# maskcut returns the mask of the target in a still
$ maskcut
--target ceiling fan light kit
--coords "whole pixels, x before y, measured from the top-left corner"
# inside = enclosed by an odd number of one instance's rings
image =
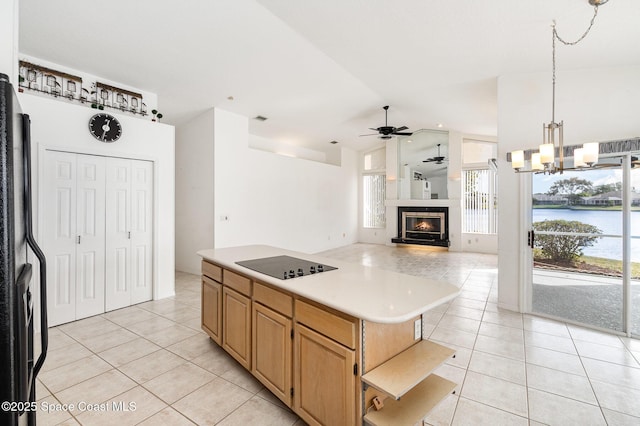
[[[580,38],[573,42],[566,42],[558,34],[554,20],[552,26],[552,118],[548,124],[543,124],[543,142],[539,147],[539,151],[531,153],[527,151],[531,161],[531,169],[525,169],[525,150],[517,150],[510,153],[507,159],[511,161],[511,165],[516,173],[527,172],[553,174],[557,173],[562,174],[564,170],[583,170],[598,167],[612,167],[616,164],[598,164],[599,148],[599,143],[586,143],[580,148],[573,148],[574,163],[572,168],[564,168],[564,161],[565,151],[563,137],[563,121],[555,122],[555,96],[556,74],[556,39],[565,45],[574,45],[580,42],[587,36],[594,24],[598,11],[598,7],[608,2],[608,0],[588,0],[588,3],[594,7],[594,14],[587,29]],[[559,155],[556,163],[556,151]]]

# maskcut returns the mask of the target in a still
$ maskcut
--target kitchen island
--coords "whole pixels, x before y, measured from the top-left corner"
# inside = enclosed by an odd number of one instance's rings
[[[452,349],[422,339],[422,313],[454,298],[460,290],[451,284],[268,246],[249,246],[204,250],[197,253],[202,257],[202,328],[216,342],[307,423],[316,425],[395,424],[415,424],[454,389],[456,384],[430,373],[455,353]]]

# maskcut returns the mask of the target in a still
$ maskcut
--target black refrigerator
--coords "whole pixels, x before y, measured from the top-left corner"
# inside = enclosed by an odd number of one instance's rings
[[[35,389],[36,377],[45,359],[47,348],[46,284],[46,267],[44,255],[34,240],[32,232],[31,169],[30,140],[30,121],[28,115],[22,113],[17,97],[7,75],[0,73],[0,404],[0,425],[35,425],[37,411]],[[39,262],[40,294],[41,349],[35,354],[34,327],[34,309],[32,279],[34,261]]]

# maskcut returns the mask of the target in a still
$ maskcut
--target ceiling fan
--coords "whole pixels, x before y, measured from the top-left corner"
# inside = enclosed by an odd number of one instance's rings
[[[437,144],[438,154],[437,156],[429,158],[425,160],[422,161],[426,163],[431,162],[435,162],[435,164],[442,164],[445,159],[445,157],[440,155],[440,148],[441,144]]]
[[[359,135],[364,136],[380,135],[379,138],[382,139],[391,139],[394,135],[408,136],[412,135],[412,132],[403,132],[404,130],[408,130],[408,127],[402,126],[397,128],[392,126],[388,126],[387,117],[389,106],[384,106],[383,108],[385,111],[385,125],[377,128],[369,128],[379,133],[373,134]]]

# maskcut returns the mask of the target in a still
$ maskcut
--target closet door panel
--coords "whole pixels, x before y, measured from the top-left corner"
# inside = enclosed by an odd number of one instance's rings
[[[131,219],[132,283],[132,296],[131,303],[133,304],[151,300],[153,293],[153,277],[152,273],[153,261],[152,233],[153,229],[153,163],[148,161],[141,161],[133,160],[131,172],[132,176],[131,195]]]
[[[131,160],[115,158],[106,158],[106,213],[105,222],[106,226],[105,245],[105,309],[109,311],[131,305],[131,245],[130,241],[131,193]]]
[[[47,269],[48,305],[49,322],[51,326],[75,320],[76,308],[76,247],[77,243],[76,220],[76,154],[51,151],[44,151],[44,177],[42,181],[43,209],[42,237],[43,247],[50,265]]]
[[[83,318],[105,312],[105,184],[105,158],[97,156],[77,155],[77,214],[76,218],[78,239],[77,238],[76,265],[76,319]]]

